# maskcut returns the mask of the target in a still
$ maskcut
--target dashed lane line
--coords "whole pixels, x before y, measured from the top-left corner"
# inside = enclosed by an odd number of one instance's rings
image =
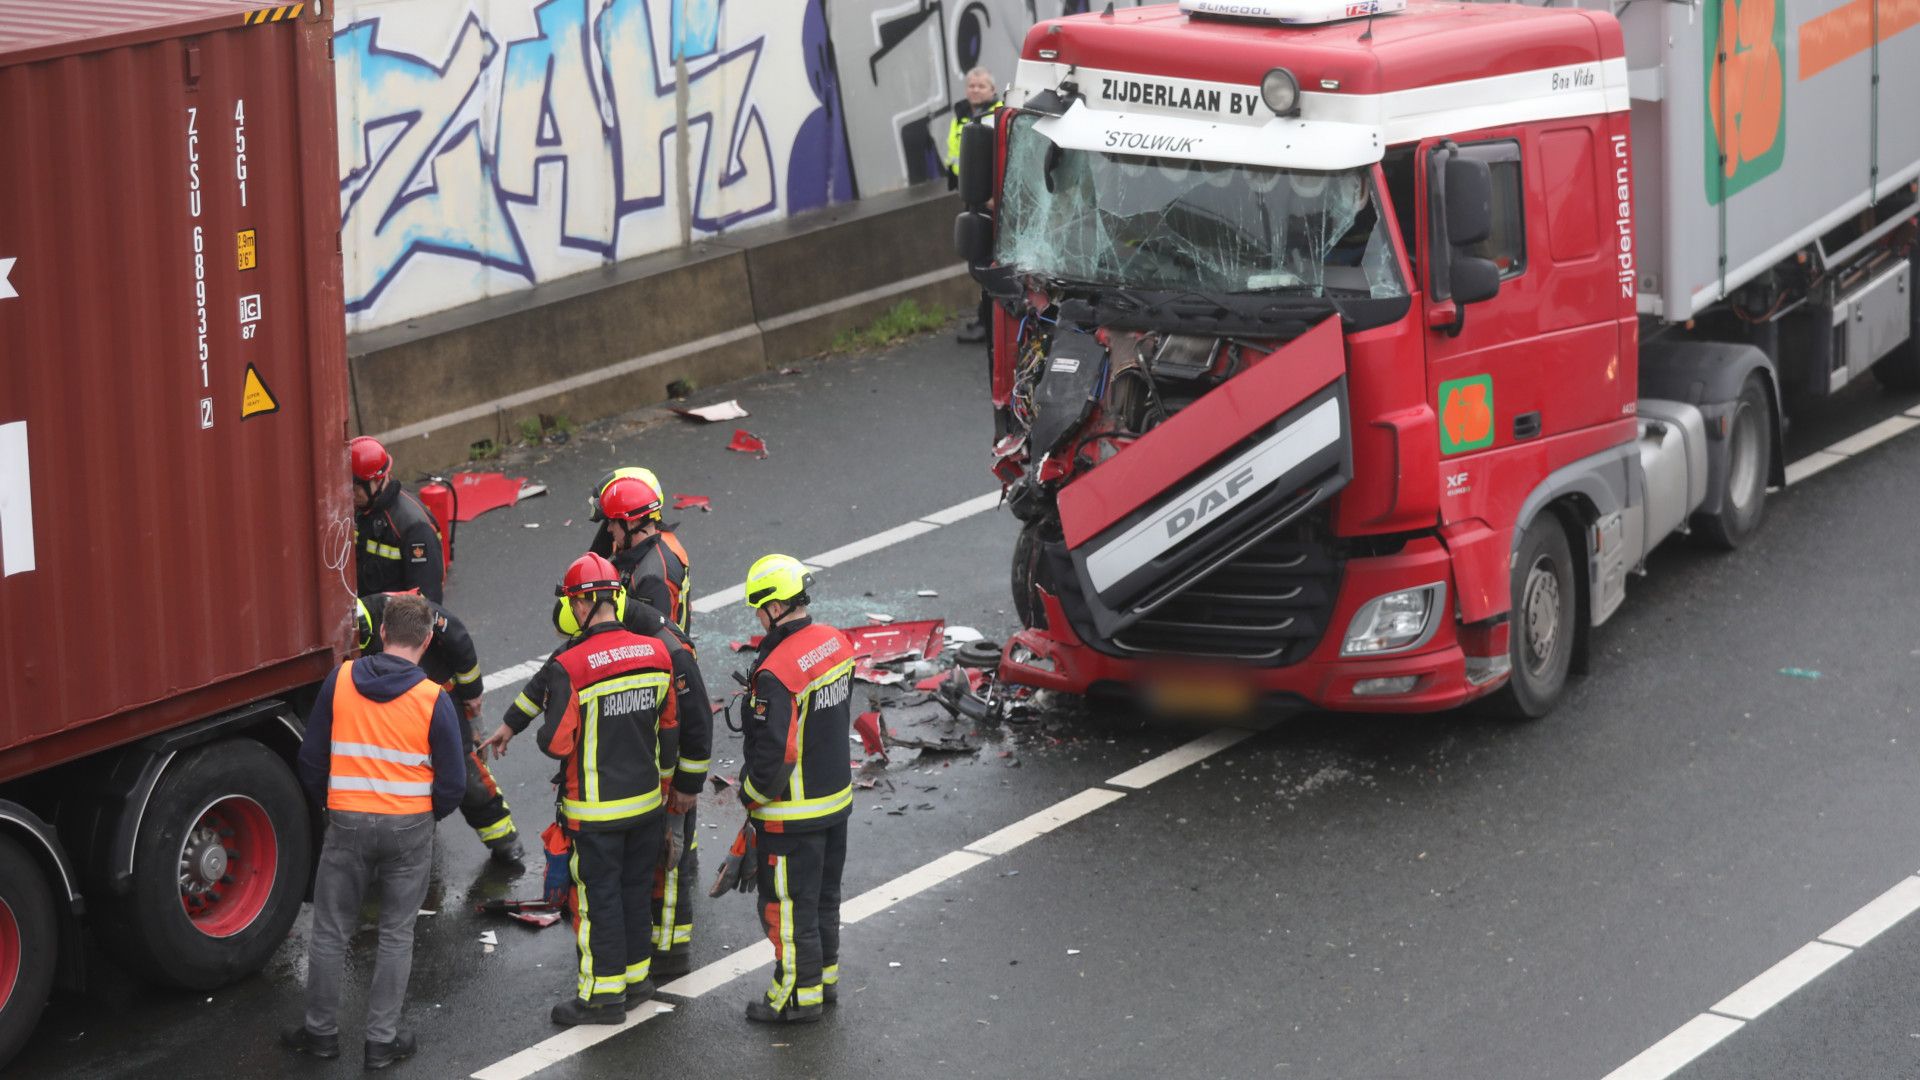
[[[1920,910],[1920,874],[1900,882],[1711,1007],[1690,1020],[1645,1051],[1607,1075],[1603,1080],[1666,1080],[1736,1032],[1813,981],[1893,926]]]
[[[1128,793],[1094,786],[843,902],[842,926],[854,925],[1124,797]],[[669,1011],[675,1006],[655,1000],[629,1014],[622,1025],[585,1026],[568,1029],[471,1074],[473,1080],[522,1080]],[[683,1000],[697,999],[773,962],[771,942],[762,940],[660,987],[660,995]],[[1236,745],[1264,728],[1230,729],[1231,739],[1213,731],[1121,774],[1132,778],[1137,791]]]
[[[1890,417],[1789,464],[1785,471],[1785,485],[1791,486],[1920,425],[1920,405],[1902,414]]]

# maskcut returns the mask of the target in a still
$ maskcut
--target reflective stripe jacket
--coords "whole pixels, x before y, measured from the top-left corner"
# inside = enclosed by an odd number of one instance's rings
[[[645,602],[628,599],[623,622],[625,628],[634,633],[659,639],[666,645],[672,658],[675,696],[678,708],[678,762],[672,773],[673,787],[685,794],[698,795],[709,771],[712,741],[712,707],[691,639],[670,623],[661,612]]]
[[[849,743],[854,646],[839,630],[804,619],[778,625],[764,640],[750,685],[752,692],[743,729],[744,766],[740,793],[751,818],[770,832],[803,832],[825,828],[850,816],[852,795]]]
[[[561,760],[561,811],[568,827],[578,831],[607,831],[626,828],[663,809],[662,776],[677,764],[677,703],[672,691],[672,664],[666,645],[657,639],[631,633],[614,621],[588,626],[546,664],[541,674],[547,697],[543,723],[536,737],[542,751]]]
[[[612,558],[630,598],[643,601],[663,614],[684,633],[690,634],[691,589],[689,561],[685,550],[674,533],[664,530]]]
[[[458,702],[474,701],[483,695],[482,674],[474,645],[464,624],[439,604],[429,601],[433,616],[433,635],[419,665],[430,681],[438,685],[452,684],[452,693]],[[395,594],[384,593],[362,598],[373,627],[373,639],[367,649],[370,655],[381,651],[379,632],[387,601]]]
[[[414,589],[436,604],[442,600],[443,568],[440,536],[430,515],[412,495],[404,491],[397,482],[389,482],[366,509],[355,514],[355,538],[357,589],[360,596]]]
[[[301,781],[315,803],[336,809],[378,813],[415,813],[431,809],[440,818],[456,810],[466,790],[466,751],[461,727],[452,701],[412,663],[393,655],[378,655],[354,660],[323,681],[306,724],[298,759]]]

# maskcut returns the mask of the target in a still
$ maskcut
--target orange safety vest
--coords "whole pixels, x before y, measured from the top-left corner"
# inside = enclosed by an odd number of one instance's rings
[[[376,702],[362,695],[352,681],[350,661],[339,669],[334,684],[331,756],[327,805],[329,809],[391,815],[431,812],[433,772],[430,737],[433,714],[442,689],[428,679],[389,702]]]

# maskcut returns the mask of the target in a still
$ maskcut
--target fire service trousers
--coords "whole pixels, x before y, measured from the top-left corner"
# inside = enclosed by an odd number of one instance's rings
[[[765,1000],[773,1009],[823,1004],[823,985],[837,984],[840,935],[841,880],[846,857],[847,825],[843,820],[824,830],[800,833],[773,833],[756,827],[760,920],[775,952],[775,969]]]
[[[651,911],[656,956],[683,953],[689,949],[693,928],[693,896],[699,877],[697,806],[682,815],[666,815],[667,826],[683,823],[683,849],[678,865],[671,867],[661,867],[656,873]]]
[[[654,813],[629,827],[610,831],[575,831],[570,864],[577,910],[576,941],[579,958],[578,996],[594,1007],[624,1002],[626,988],[649,978],[652,947],[651,892],[655,868],[664,839],[662,813]]]

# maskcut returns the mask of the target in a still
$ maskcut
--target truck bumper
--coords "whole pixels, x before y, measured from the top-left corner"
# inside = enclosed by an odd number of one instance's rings
[[[1199,700],[1211,707],[1237,701],[1355,712],[1420,713],[1454,708],[1490,693],[1505,681],[1504,673],[1475,682],[1468,673],[1501,667],[1481,661],[1470,665],[1451,602],[1454,593],[1450,556],[1438,540],[1423,537],[1394,555],[1351,559],[1346,563],[1336,604],[1320,643],[1304,661],[1284,666],[1262,666],[1177,656],[1121,655],[1117,649],[1098,648],[1079,637],[1056,597],[1041,593],[1046,629],[1026,629],[1012,636],[1003,652],[999,675],[1007,682],[1076,694],[1116,691],[1148,701],[1175,704]],[[1339,653],[1349,625],[1361,607],[1378,596],[1438,582],[1446,584],[1448,603],[1431,617],[1439,621],[1428,641],[1415,648],[1386,655],[1342,658]],[[1505,633],[1498,635],[1500,658],[1505,660]]]

